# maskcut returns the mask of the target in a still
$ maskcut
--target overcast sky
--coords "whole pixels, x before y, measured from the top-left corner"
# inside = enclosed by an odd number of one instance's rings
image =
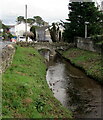
[[[0,12],[0,19],[4,22],[2,23],[9,24],[15,24],[15,23],[17,16],[24,16],[25,14],[25,4],[29,5],[28,6],[28,18],[30,17],[32,18],[34,16],[41,16],[45,21],[50,23],[55,22],[62,20],[64,21],[67,17],[68,19],[68,6],[69,0],[1,0],[0,5],[1,14]]]

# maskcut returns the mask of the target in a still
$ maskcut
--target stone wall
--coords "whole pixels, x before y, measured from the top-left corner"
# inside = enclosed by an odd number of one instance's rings
[[[32,47],[38,49],[48,49],[55,50],[60,49],[64,50],[68,49],[72,47],[75,47],[75,44],[74,43],[70,43],[58,42],[51,43],[47,42],[36,42],[38,43],[32,42],[17,42],[17,45],[19,45],[23,47]]]
[[[0,55],[0,74],[4,72],[5,72],[5,71],[9,66],[12,62],[13,57],[15,52],[15,48],[14,45],[7,45],[6,47],[2,49],[2,51]]]
[[[77,48],[78,48],[91,51],[101,53],[101,47],[102,49],[101,45],[97,44],[90,38],[84,38],[78,37],[77,39],[76,37],[76,42]]]

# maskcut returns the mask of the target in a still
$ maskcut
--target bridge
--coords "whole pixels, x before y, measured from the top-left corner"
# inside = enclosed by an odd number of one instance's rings
[[[21,46],[28,47],[32,47],[37,49],[38,50],[43,49],[47,49],[51,51],[52,52],[58,50],[66,50],[70,48],[75,46],[75,44],[73,43],[57,42],[53,43],[45,42],[36,42],[38,43],[32,42],[18,42],[17,44]]]

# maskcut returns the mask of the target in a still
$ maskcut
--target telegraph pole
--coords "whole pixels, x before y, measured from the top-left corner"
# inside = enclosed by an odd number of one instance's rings
[[[87,26],[89,23],[90,22],[85,22],[85,38],[87,38]]]
[[[25,5],[25,20],[26,18],[25,24],[25,28],[26,40],[27,42],[27,5]]]
[[[85,38],[87,38],[87,24],[85,24]]]

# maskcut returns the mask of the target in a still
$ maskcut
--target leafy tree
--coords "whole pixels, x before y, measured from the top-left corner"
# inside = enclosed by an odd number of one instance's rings
[[[62,34],[60,30],[59,32],[59,41],[63,40],[62,39]]]
[[[9,27],[2,23],[3,32],[2,35],[4,38],[4,40],[10,40],[13,36],[9,31]]]
[[[39,25],[40,26],[44,24],[44,20],[39,16],[34,16],[34,19],[38,26]]]
[[[53,22],[51,28],[49,28],[50,33],[52,41],[55,42],[57,42],[59,40],[58,36],[59,28],[58,24],[54,23]]]
[[[24,16],[20,16],[18,17],[17,18],[17,23],[25,22]]]
[[[70,11],[69,16],[68,14],[69,19],[68,17],[67,22],[64,23],[65,30],[63,34],[64,40],[68,41],[69,42],[73,42],[74,38],[78,36],[80,37],[84,37],[85,35],[84,36],[85,32],[85,22],[89,22],[88,27],[88,36],[94,35],[96,34],[100,34],[101,32],[101,22],[100,24],[101,19],[101,15],[102,15],[98,9],[99,8],[95,7],[95,3],[93,2],[71,2],[68,7]]]
[[[5,31],[9,29],[7,26],[2,23],[3,32],[4,31]]]
[[[34,22],[35,24],[35,19],[31,18],[28,18],[27,20],[27,24],[28,22],[31,26]]]
[[[2,35],[4,38],[4,40],[9,40],[14,36],[9,32],[5,31],[4,30]]]
[[[35,36],[31,36],[31,39],[35,41],[36,41],[36,29],[35,31],[36,27],[37,26],[32,26],[30,29],[30,30],[34,35]]]
[[[35,22],[38,26],[42,26],[47,25],[49,24],[43,20],[40,16],[34,16],[33,18],[29,18],[27,19],[27,23],[30,23],[28,24],[33,25]],[[17,17],[17,23],[21,24],[19,23],[23,22],[26,22],[26,19],[25,21],[24,16],[21,16]]]

